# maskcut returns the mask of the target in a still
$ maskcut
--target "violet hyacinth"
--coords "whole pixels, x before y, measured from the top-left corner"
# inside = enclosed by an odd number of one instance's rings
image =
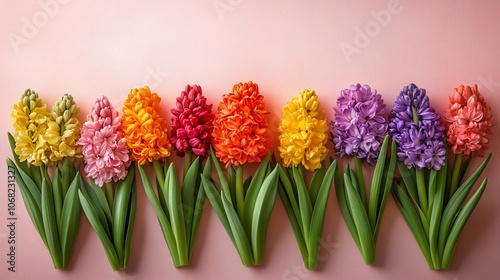
[[[207,156],[212,136],[213,124],[214,115],[212,112],[212,104],[207,104],[207,100],[202,94],[202,88],[197,85],[186,85],[185,90],[181,92],[181,96],[176,99],[176,108],[171,110],[173,115],[172,119],[172,128],[170,141],[179,156],[184,156],[189,149],[195,154],[203,158]]]
[[[88,175],[94,179],[97,185],[102,186],[112,180],[116,182],[125,178],[127,174],[127,170],[131,163],[130,154],[124,135],[121,129],[121,118],[105,96],[103,96],[97,99],[81,130],[81,137],[77,143],[82,146],[83,158],[86,164],[84,170]]]
[[[398,160],[403,161],[408,168],[416,167],[418,169],[424,168],[438,170],[444,165],[445,157],[445,150],[443,141],[444,133],[444,127],[440,121],[440,117],[430,105],[429,99],[426,95],[426,90],[418,87],[412,83],[403,88],[396,100],[390,114],[389,133],[392,138],[397,144],[397,150]]]
[[[381,96],[367,85],[361,86],[359,83],[343,90],[337,101],[337,108],[335,108],[335,121],[331,123],[333,130],[333,142],[338,156],[353,156],[354,169],[348,165],[344,170],[343,181],[336,182],[335,188],[341,212],[352,236],[355,241],[366,264],[370,265],[375,262],[375,251],[379,229],[396,167],[396,147],[394,143],[390,146],[391,156],[387,158],[389,146],[388,125],[385,115],[385,105]],[[366,159],[369,164],[375,164],[373,175],[367,189],[365,183],[365,175],[363,174],[362,159]],[[367,219],[360,219],[363,215]]]
[[[360,159],[366,158],[369,164],[374,164],[379,154],[381,145],[387,132],[387,120],[384,115],[386,106],[383,102],[381,95],[375,90],[371,90],[370,86],[366,85],[361,86],[359,83],[341,91],[341,95],[337,100],[337,108],[334,108],[335,112],[335,121],[330,122],[333,129],[333,141],[337,155],[341,157],[355,155]]]

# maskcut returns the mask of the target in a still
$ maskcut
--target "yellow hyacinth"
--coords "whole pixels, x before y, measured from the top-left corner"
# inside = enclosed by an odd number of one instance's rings
[[[37,166],[44,164],[49,165],[53,164],[50,158],[50,147],[45,135],[46,131],[55,124],[51,119],[47,106],[43,104],[37,93],[29,89],[27,89],[22,96],[20,101],[13,106],[13,110],[10,115],[14,130],[14,137],[16,144],[14,152],[19,156],[20,161],[26,161],[30,164]]]
[[[326,144],[328,140],[328,132],[329,128],[324,111],[320,108],[320,104],[317,96],[314,90],[308,90],[306,89],[288,103],[282,110],[282,115],[278,129],[280,133],[279,140],[280,143],[279,150],[285,166],[297,166],[301,164],[308,170],[314,170],[321,167],[321,163],[327,155],[328,151]]]
[[[122,128],[124,132],[128,147],[131,149],[133,159],[137,161],[139,165],[143,165],[154,160],[158,160],[170,156],[171,145],[168,139],[167,121],[164,115],[162,115],[160,103],[161,99],[156,93],[151,93],[149,86],[138,89],[132,89],[128,97],[124,102],[122,124]]]
[[[54,121],[50,123],[46,132],[46,138],[50,145],[51,154],[49,155],[50,161],[55,162],[61,160],[65,157],[81,157],[81,147],[77,142],[80,136],[80,131],[81,125],[77,117],[79,112],[79,108],[76,105],[72,96],[68,94],[64,94],[55,104],[52,109],[51,116]]]

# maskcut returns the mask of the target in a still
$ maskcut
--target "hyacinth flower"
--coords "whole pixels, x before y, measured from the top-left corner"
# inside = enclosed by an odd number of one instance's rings
[[[82,153],[85,165],[84,170],[90,180],[90,186],[87,182],[80,187],[79,196],[83,209],[91,225],[101,241],[110,264],[113,270],[119,270],[127,267],[130,254],[136,211],[136,193],[134,171],[130,155],[121,125],[121,118],[118,112],[110,103],[106,96],[97,98],[90,113],[88,114],[81,130],[81,138],[77,141],[82,148]]]
[[[330,165],[327,170],[324,160],[329,151],[327,147],[329,129],[325,114],[321,107],[315,91],[306,89],[282,108],[282,114],[278,129],[280,133],[279,138],[279,151],[285,170],[279,166],[279,184],[278,191],[290,221],[306,269],[316,269],[317,265],[327,203],[331,187],[337,167],[337,162],[330,159]],[[313,172],[312,180],[307,184],[305,178],[305,170]]]
[[[36,92],[27,89],[21,97],[21,101],[14,105],[10,116],[13,122],[14,135],[8,134],[8,136],[14,159],[7,158],[8,171],[13,171],[27,211],[33,223],[49,252],[56,270],[67,268],[71,257],[80,223],[81,211],[77,191],[83,180],[78,171],[79,165],[76,160],[81,157],[81,150],[77,143],[79,136],[80,123],[77,118],[79,110],[71,95],[66,94],[61,97],[49,111]]]
[[[492,116],[491,109],[487,104],[475,84],[473,87],[461,85],[449,96],[449,105],[444,115],[444,124],[446,128],[448,149],[454,154],[454,160],[448,156],[448,163],[452,177],[448,177],[443,200],[447,209],[443,210],[438,242],[439,251],[442,255],[441,268],[446,269],[448,268],[456,246],[456,242],[462,229],[481,197],[487,184],[487,177],[483,180],[479,188],[466,204],[461,208],[480,175],[490,160],[491,153],[488,154],[478,169],[467,178],[469,164],[473,156],[484,156],[489,141],[488,137],[492,134]]]
[[[205,200],[204,190],[201,186],[201,172],[210,177],[212,164],[208,163],[203,170],[202,161],[208,154],[211,138],[213,115],[211,111],[212,107],[203,95],[201,87],[197,85],[187,85],[185,89],[176,100],[176,109],[171,109],[172,115],[172,128],[170,142],[160,142],[166,150],[170,150],[170,143],[178,155],[184,157],[183,179],[180,186],[174,164],[167,165],[166,161],[167,153],[158,153],[159,157],[152,160],[157,179],[156,194],[142,166],[139,167],[146,193],[155,210],[175,267],[188,266],[191,260],[196,236]],[[146,127],[142,138],[155,137],[152,133],[157,133],[158,139],[166,139],[166,121],[160,113],[159,97],[149,94],[147,89],[142,89],[142,95],[136,97],[144,100],[143,107],[136,111],[138,115],[150,113],[141,120],[142,124],[138,123],[131,118],[131,125],[143,125],[153,121],[159,125]],[[152,109],[147,110],[146,104]],[[197,158],[192,159],[193,155]]]
[[[400,211],[413,234],[427,262],[430,269],[447,269],[456,244],[457,239],[467,219],[477,203],[482,191],[477,192],[464,206],[463,204],[470,189],[486,166],[489,156],[476,172],[469,177],[460,187],[460,191],[451,196],[449,180],[449,174],[444,141],[444,127],[440,120],[441,118],[430,105],[429,99],[426,95],[425,89],[419,88],[413,83],[403,88],[395,103],[390,115],[389,133],[397,145],[398,167],[403,180],[397,179],[393,187],[393,195]],[[484,190],[486,179],[482,186],[479,190]]]
[[[269,114],[265,107],[264,98],[259,92],[258,84],[251,82],[235,84],[231,93],[223,95],[223,100],[219,103],[213,124],[212,143],[214,149],[210,153],[218,175],[221,187],[220,193],[208,174],[202,175],[202,183],[210,202],[238,252],[242,262],[246,266],[258,265],[262,264],[266,241],[268,224],[275,202],[278,179],[278,169],[271,166],[269,155],[270,137],[268,133],[268,123],[267,118]],[[244,166],[251,163],[259,163],[259,166],[254,174],[244,179]],[[225,164],[228,174],[227,179],[220,162]]]
[[[332,140],[335,146],[336,153],[339,157],[352,156],[355,166],[354,170],[347,166],[344,171],[344,184],[339,182],[335,187],[341,211],[350,232],[363,257],[366,264],[373,264],[375,260],[375,250],[381,222],[392,184],[396,165],[396,146],[393,141],[390,158],[386,161],[389,138],[387,134],[388,122],[385,116],[385,105],[380,94],[373,90],[367,85],[356,84],[342,90],[335,108],[335,120],[331,124],[333,131]],[[370,188],[369,199],[367,199],[362,164],[363,158],[371,165],[376,165]]]

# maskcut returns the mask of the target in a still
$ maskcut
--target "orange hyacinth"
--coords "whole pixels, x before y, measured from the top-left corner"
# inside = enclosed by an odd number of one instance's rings
[[[458,154],[463,152],[466,156],[473,153],[483,157],[488,141],[487,135],[492,133],[492,116],[491,109],[486,103],[484,98],[478,90],[476,85],[473,87],[461,85],[457,88],[455,88],[453,94],[449,96],[449,107],[444,118],[447,131],[447,142],[454,154]]]
[[[233,86],[232,92],[224,95],[223,100],[219,105],[215,117],[214,124],[214,128],[212,133],[213,139],[212,143],[216,151],[216,155],[222,162],[226,164],[226,168],[230,165],[236,166],[242,165],[246,162],[261,162],[269,149],[270,141],[270,137],[267,133],[268,124],[267,119],[269,113],[265,108],[264,97],[259,94],[258,85],[250,81],[247,83],[240,83]]]
[[[164,115],[161,114],[161,108],[160,104],[161,98],[155,93],[151,93],[149,86],[138,89],[132,89],[128,97],[124,102],[122,124],[122,128],[124,132],[128,147],[131,149],[133,159],[140,165],[153,161],[153,159],[159,160],[170,155],[171,145],[168,140],[167,121]]]

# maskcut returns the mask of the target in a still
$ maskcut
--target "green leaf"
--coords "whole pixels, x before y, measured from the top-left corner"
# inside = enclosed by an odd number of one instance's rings
[[[100,187],[96,185],[91,178],[93,186],[92,188],[86,181],[82,180],[80,187],[80,190],[85,197],[89,203],[89,207],[91,207],[95,214],[97,219],[99,220],[99,224],[103,227],[103,229],[111,239],[112,233],[111,235],[112,225],[112,219],[108,219],[94,190]]]
[[[166,178],[165,179],[165,183],[167,198],[167,206],[171,223],[172,228],[177,245],[178,252],[181,265],[188,265],[188,248],[186,236],[186,227],[184,219],[182,201],[179,189],[178,188],[179,185],[176,171],[175,166],[171,163],[168,169]]]
[[[293,179],[294,183],[297,188],[298,199],[299,203],[299,207],[301,216],[301,220],[303,225],[303,233],[305,240],[309,240],[310,232],[310,227],[309,227],[311,219],[312,211],[312,207],[308,192],[303,178],[299,171],[297,167],[292,167]],[[310,252],[310,248],[308,246],[309,250]]]
[[[56,165],[54,168],[54,172],[52,182],[52,186],[54,201],[54,205],[56,220],[59,221],[61,220],[61,213],[63,205],[63,199],[62,195],[60,171],[58,167]],[[58,221],[58,225],[60,228],[60,225]]]
[[[301,226],[299,223],[298,217],[295,214],[285,189],[280,179],[278,189],[278,191],[281,200],[283,204],[290,222],[297,242],[304,264],[305,265],[307,264],[309,257],[307,246],[304,239],[302,232]],[[278,164],[277,166],[281,171],[281,168]]]
[[[80,173],[77,173],[68,190],[63,203],[60,221],[60,231],[59,229],[61,244],[63,267],[67,267],[72,254],[80,224],[82,210],[78,196],[78,190],[82,180]]]
[[[25,172],[18,168],[11,159],[7,158],[7,165],[14,170],[16,174],[15,178],[26,208],[31,220],[32,221],[40,236],[45,245],[48,247],[46,236],[44,228],[43,221],[40,204],[41,204],[41,195],[37,188],[33,186],[30,187],[36,191],[39,195],[38,200],[35,197],[34,198],[30,189],[21,176],[17,176],[17,175]],[[32,180],[30,184],[34,184]]]
[[[70,162],[69,158],[65,157],[63,161],[61,176],[62,174],[61,187],[61,194],[64,198],[70,185],[73,179],[76,175],[76,171],[74,167]]]
[[[128,213],[127,223],[125,237],[125,244],[124,253],[123,266],[125,269],[128,265],[131,250],[134,230],[136,213],[137,203],[137,191],[135,185],[135,177],[134,180],[130,201],[130,205]]]
[[[113,244],[110,239],[110,238],[102,226],[100,222],[94,207],[92,207],[88,200],[82,192],[83,191],[79,190],[79,196],[82,207],[89,221],[97,235],[101,241],[103,245],[106,255],[111,266],[113,270],[117,270],[121,268],[116,251]]]
[[[432,195],[434,198],[431,206],[429,228],[429,237],[430,253],[432,257],[435,269],[441,267],[441,254],[438,247],[438,239],[443,205],[446,185],[447,171],[446,160],[445,165],[437,172],[436,187],[436,191],[434,195]]]
[[[406,188],[409,194],[413,201],[418,201],[418,196],[416,182],[416,178],[415,169],[410,169],[402,162],[401,161],[397,161],[398,168],[400,172]]]
[[[229,189],[232,203],[234,202],[237,208],[238,203],[237,201],[236,186],[236,177],[237,177],[235,168],[233,166],[229,166],[227,170],[228,170],[228,174],[229,180],[228,179],[229,185]]]
[[[380,211],[379,198],[384,195],[385,189],[382,189],[383,185],[382,184],[384,175],[386,175],[384,172],[388,145],[390,137],[391,136],[387,135],[386,136],[381,147],[377,162],[375,167],[374,174],[372,180],[370,195],[369,197],[368,214],[371,228],[374,229],[376,228],[377,220]]]
[[[30,168],[29,169],[27,162],[25,161],[20,162],[19,157],[15,152],[16,142],[13,136],[9,131],[8,134],[8,138],[11,150],[15,163],[16,166],[30,177],[34,176],[33,175]],[[11,159],[6,158],[9,160]]]
[[[62,268],[62,260],[61,247],[59,242],[59,238],[58,229],[55,213],[53,195],[52,191],[46,179],[42,179],[42,216],[44,227],[47,239],[47,244],[54,263],[55,268]]]
[[[198,174],[198,180],[196,186],[197,193],[196,200],[193,217],[190,237],[189,242],[189,254],[188,258],[190,262],[193,253],[195,241],[197,234],[198,228],[201,218],[205,202],[205,197],[206,197],[204,188],[201,184],[201,176],[205,176],[210,177],[212,172],[211,160],[207,160],[204,167],[203,171],[203,175]],[[202,165],[200,160],[200,167]]]
[[[467,172],[469,166],[471,162],[472,157],[469,156],[464,162],[462,162],[460,171],[459,173],[458,182],[460,185],[463,181]]]
[[[309,195],[311,202],[312,205],[315,205],[318,194],[319,193],[322,181],[325,176],[325,169],[326,169],[325,165],[325,161],[323,161],[320,168],[315,171],[311,180],[311,182],[309,188]]]
[[[26,189],[30,194],[32,196],[37,207],[41,211],[42,207],[41,196],[41,185],[37,186],[35,181],[30,178],[27,173],[26,173],[21,169],[17,169],[16,167],[16,171],[22,176],[20,176]],[[7,164],[12,167],[14,166],[12,161],[8,158],[7,159]],[[18,181],[18,176],[16,176],[16,181]]]
[[[396,147],[396,143],[392,141],[391,150],[391,154],[388,166],[385,166],[384,171],[385,177],[382,184],[384,187],[382,191],[382,196],[379,195],[378,207],[378,212],[376,221],[375,225],[373,229],[373,239],[376,245],[378,239],[378,235],[383,215],[392,186],[396,167],[397,158]]]
[[[147,174],[141,165],[138,165],[138,169],[141,176],[142,182],[147,196],[157,215],[158,220],[165,240],[175,266],[179,264],[179,260],[177,247],[170,223],[164,210],[161,206],[159,200],[154,191]]]
[[[280,165],[278,165],[279,169],[279,177],[288,201],[289,201],[291,208],[300,228],[301,234],[302,236],[304,232],[304,226],[302,223],[300,211],[297,199],[297,193],[295,185],[292,188],[292,183],[288,177],[288,176]]]
[[[233,204],[231,197],[231,192],[229,188],[229,186],[223,171],[219,161],[216,156],[216,154],[213,150],[213,147],[209,147],[211,152],[210,154],[217,172],[219,180],[221,185],[221,189],[224,190],[226,197],[231,204]]]
[[[326,208],[333,180],[337,167],[336,161],[333,161],[330,165],[326,173],[323,178],[317,196],[316,202],[314,206],[311,218],[310,229],[310,234],[308,242],[309,244],[309,269],[315,269],[317,265],[320,244],[326,212]]]
[[[185,227],[186,239],[190,240],[191,231],[194,212],[195,202],[195,191],[197,187],[196,183],[199,182],[199,178],[200,158],[196,157],[194,161],[190,166],[186,173],[186,176],[184,176],[181,191],[181,203],[183,212]]]
[[[268,226],[270,218],[275,202],[277,188],[278,176],[279,176],[277,167],[275,167],[273,171],[266,177],[255,200],[252,214],[251,240],[252,250],[255,264],[261,264],[263,257],[266,243]]]
[[[229,223],[232,234],[234,238],[234,244],[240,256],[241,260],[244,265],[249,266],[254,264],[250,242],[240,221],[238,215],[233,207],[233,205],[227,200],[227,196],[223,194],[223,190],[221,194],[223,206]]]
[[[126,235],[125,237],[127,223],[128,213],[131,203],[131,196],[132,188],[134,188],[134,172],[135,174],[132,163],[129,168],[127,176],[119,182],[116,188],[115,195],[114,203],[112,211],[113,217],[113,223],[112,228],[113,240],[119,261],[122,265],[125,258],[124,253],[125,241]]]
[[[487,178],[483,180],[481,185],[477,191],[465,205],[461,210],[453,224],[453,226],[447,239],[446,245],[444,249],[443,255],[442,268],[448,269],[452,257],[456,246],[457,241],[466,223],[479,201],[486,187],[487,183]]]
[[[251,236],[252,229],[256,226],[253,224],[254,208],[256,205],[256,201],[260,193],[267,175],[270,168],[269,159],[269,152],[264,159],[260,164],[251,181],[247,192],[245,197],[244,206],[244,214],[242,222],[247,234],[247,235]]]
[[[462,205],[466,199],[474,185],[484,169],[487,165],[491,157],[491,152],[484,160],[475,172],[458,188],[454,194],[450,199],[443,212],[440,230],[438,243],[440,252],[444,252],[445,245],[453,222],[458,214]]]
[[[345,223],[358,248],[361,248],[359,237],[351,212],[348,205],[346,192],[344,183],[342,181],[339,169],[337,168],[335,172],[335,178],[334,176],[335,184],[334,182],[337,198],[341,212]]]
[[[429,202],[428,206],[429,208],[427,214],[427,218],[429,221],[432,214],[432,209],[434,206],[433,201],[435,198],[436,191],[437,185],[437,171],[433,169],[432,169],[427,172],[429,176],[428,175],[427,192],[428,202]],[[443,169],[444,167],[440,168]]]
[[[159,160],[153,160],[153,168],[155,176],[155,185],[157,192],[158,197],[161,208],[166,213],[168,212],[166,204],[166,198],[164,192],[165,175],[167,172],[168,167],[167,160],[165,159],[161,162],[163,162],[164,167],[162,167]]]
[[[370,222],[363,203],[358,193],[355,189],[351,182],[351,177],[344,173],[344,179],[346,191],[347,200],[350,211],[352,213],[352,217],[358,233],[360,246],[359,248],[362,254],[366,264],[372,264],[374,261],[375,247],[373,242],[371,229]]]
[[[95,183],[93,179],[90,179],[94,193],[99,202],[100,207],[103,211],[110,226],[111,228],[113,223],[113,218],[112,213],[110,207],[103,190],[96,184]]]
[[[236,245],[232,232],[223,204],[221,196],[223,196],[217,190],[214,184],[205,174],[201,175],[202,180],[202,184],[204,188],[206,194],[209,201],[216,213],[218,217],[225,229],[234,245]]]
[[[406,189],[402,186],[396,183],[395,187],[395,191],[393,192],[394,198],[399,209],[403,217],[419,246],[428,264],[429,268],[433,269],[434,267],[431,255],[429,249],[429,243],[426,232],[423,227],[420,219],[411,201]]]

